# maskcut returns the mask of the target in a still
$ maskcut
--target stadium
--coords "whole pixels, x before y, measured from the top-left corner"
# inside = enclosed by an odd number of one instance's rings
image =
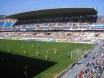
[[[91,77],[100,78],[102,77],[103,69],[104,63],[103,65],[104,57],[104,16],[98,17],[97,13],[98,13],[96,9],[94,8],[84,7],[80,7],[78,8],[59,8],[47,9],[31,11],[14,14],[7,16],[5,16],[3,20],[0,20],[0,64],[0,73],[1,71],[0,76],[2,78],[8,78],[6,77],[13,78],[89,78]]]

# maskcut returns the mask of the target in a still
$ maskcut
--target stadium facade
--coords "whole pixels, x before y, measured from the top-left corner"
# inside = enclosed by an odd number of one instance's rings
[[[19,31],[42,31],[46,30],[50,31],[53,30],[51,31],[59,30],[57,31],[64,30],[68,30],[66,31],[73,30],[104,30],[104,24],[95,23],[97,22],[97,11],[93,8],[57,8],[55,9],[50,9],[40,10],[25,12],[12,15],[4,17],[7,19],[7,18],[10,19],[17,19],[18,21],[8,25],[8,23],[6,26],[6,24],[2,26],[0,30]]]

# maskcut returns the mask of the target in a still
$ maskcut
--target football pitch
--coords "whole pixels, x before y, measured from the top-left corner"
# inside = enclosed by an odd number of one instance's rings
[[[79,58],[73,59],[72,60],[69,56],[68,58],[68,54],[71,55],[71,51],[72,51],[78,48],[83,50],[82,51],[82,52],[85,51],[85,46],[86,48],[86,50],[90,50],[93,46],[94,48],[94,44],[90,44],[74,43],[68,43],[50,42],[46,42],[28,41],[10,40],[0,40],[0,72],[0,78],[53,78],[55,77],[66,68],[68,67],[78,59]]]

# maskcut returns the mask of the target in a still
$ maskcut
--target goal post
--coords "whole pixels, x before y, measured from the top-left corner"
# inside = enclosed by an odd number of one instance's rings
[[[80,56],[84,53],[82,53],[82,49],[76,48],[78,49],[76,49],[72,51],[71,52],[71,59],[78,59],[80,57],[82,57]]]

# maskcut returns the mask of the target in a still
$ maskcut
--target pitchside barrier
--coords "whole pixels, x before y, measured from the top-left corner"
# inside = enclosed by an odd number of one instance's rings
[[[12,40],[23,40],[34,41],[38,41],[51,42],[59,42],[72,43],[80,43],[93,44],[97,44],[99,43],[95,41],[87,42],[83,42],[79,41],[81,42],[73,41],[68,41],[64,39],[57,39],[45,38],[29,38],[31,37],[27,38],[22,38],[14,37],[9,38]],[[2,38],[5,39],[9,39],[7,38]]]
[[[67,68],[63,71],[57,76],[54,78],[62,78],[66,73],[67,75],[67,72],[71,69],[77,64],[79,63],[77,62],[83,58],[83,57],[88,55],[97,45],[95,45],[95,46],[85,53],[73,63]]]

